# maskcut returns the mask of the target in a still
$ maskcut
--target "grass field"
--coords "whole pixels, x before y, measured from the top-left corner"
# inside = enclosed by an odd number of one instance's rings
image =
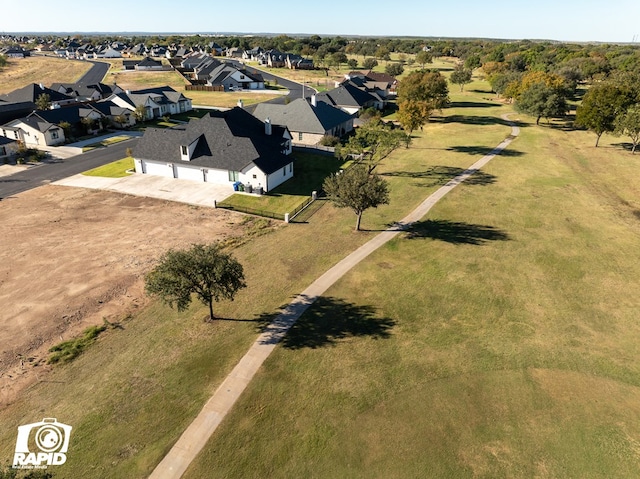
[[[590,133],[565,131],[560,125],[534,127],[529,121],[507,151],[438,204],[427,219],[362,262],[312,307],[272,356],[187,474],[187,478],[216,477],[636,477],[640,462],[640,372],[636,362],[640,333],[637,323],[640,231],[635,158],[607,138],[596,151]],[[146,477],[255,338],[259,319],[269,315],[342,257],[395,220],[400,219],[437,188],[492,149],[511,132],[500,116],[510,108],[492,101],[483,84],[475,83],[463,94],[452,94],[453,106],[416,134],[411,148],[399,150],[378,167],[391,184],[391,204],[364,213],[362,234],[353,233],[354,214],[325,205],[305,223],[268,228],[261,222],[251,239],[233,252],[245,266],[248,286],[233,303],[220,303],[216,313],[230,320],[204,324],[205,307],[196,305],[181,315],[154,302],[138,316],[122,319],[123,330],[109,330],[75,362],[60,367],[0,414],[0,457],[12,457],[16,426],[33,421],[35,411],[75,426],[68,462],[56,470],[56,477]]]
[[[496,158],[477,177],[448,196],[418,226],[372,255],[324,295],[293,329],[189,471],[186,477],[488,477],[636,477],[640,464],[640,372],[636,362],[640,332],[637,320],[640,264],[636,256],[640,241],[638,181],[630,172],[636,162],[630,154],[608,144],[595,151],[590,134],[527,124],[507,155]],[[405,175],[413,181],[434,181],[435,140],[446,142],[449,135],[437,135],[433,125],[426,130],[425,175]],[[484,128],[495,108],[476,105],[456,110]],[[446,148],[477,155],[491,142],[468,141],[466,134]],[[469,103],[472,95],[453,98]]]
[[[23,87],[31,83],[42,84],[47,87],[54,83],[70,83],[75,82],[90,69],[92,63],[63,59],[55,57],[33,56],[22,59],[10,59],[7,67],[0,71],[0,94],[4,94]]]
[[[134,169],[134,162],[132,157],[128,157],[84,172],[83,175],[92,176],[116,178],[124,177],[131,175],[126,171]]]

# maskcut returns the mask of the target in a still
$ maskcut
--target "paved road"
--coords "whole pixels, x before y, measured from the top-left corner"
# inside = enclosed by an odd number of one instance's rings
[[[0,201],[22,192],[92,169],[120,159],[126,157],[126,148],[134,148],[137,143],[138,139],[131,139],[105,148],[101,148],[64,160],[55,160],[51,163],[44,163],[38,166],[24,170],[9,176],[0,177]]]
[[[98,61],[91,61],[92,65],[91,69],[77,82],[82,83],[86,85],[90,84],[94,84],[102,82],[108,71],[111,64],[107,63]]]
[[[503,151],[518,135],[521,130],[512,122],[511,134],[493,150],[432,194],[407,216],[363,245],[347,256],[317,279],[284,309],[258,338],[205,405],[202,410],[151,474],[149,479],[179,479],[204,446],[236,402],[267,358],[297,320],[326,290],[369,255],[426,215],[433,206],[449,192],[477,172],[492,159]],[[286,397],[284,399],[282,408],[286,408]],[[505,120],[510,121],[507,115],[502,115]]]

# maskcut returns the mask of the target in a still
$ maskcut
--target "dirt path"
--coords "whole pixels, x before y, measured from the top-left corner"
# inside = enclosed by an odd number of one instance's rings
[[[493,150],[462,173],[451,180],[431,195],[401,221],[376,236],[349,255],[321,276],[293,300],[259,337],[205,405],[203,409],[152,473],[149,479],[179,479],[231,409],[266,359],[291,327],[310,305],[331,286],[370,254],[399,234],[408,226],[424,217],[433,206],[448,193],[475,173],[508,146],[518,136],[520,129],[512,123],[511,134]],[[502,115],[504,119],[509,121],[506,115]]]

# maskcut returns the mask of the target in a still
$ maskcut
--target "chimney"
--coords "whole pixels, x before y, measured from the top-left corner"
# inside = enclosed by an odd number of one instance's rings
[[[317,106],[317,101],[316,96],[314,93],[311,97],[311,105],[315,107]]]
[[[267,117],[265,120],[265,134],[270,136],[272,133],[272,127],[270,118]]]
[[[241,99],[239,99],[237,103],[237,106],[242,109],[243,109],[244,105],[243,104],[243,100]]]

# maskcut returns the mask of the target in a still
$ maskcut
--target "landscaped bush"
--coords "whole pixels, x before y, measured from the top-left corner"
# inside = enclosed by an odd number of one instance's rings
[[[334,147],[340,143],[340,139],[338,137],[331,135],[326,135],[320,140],[319,144],[323,146]]]

